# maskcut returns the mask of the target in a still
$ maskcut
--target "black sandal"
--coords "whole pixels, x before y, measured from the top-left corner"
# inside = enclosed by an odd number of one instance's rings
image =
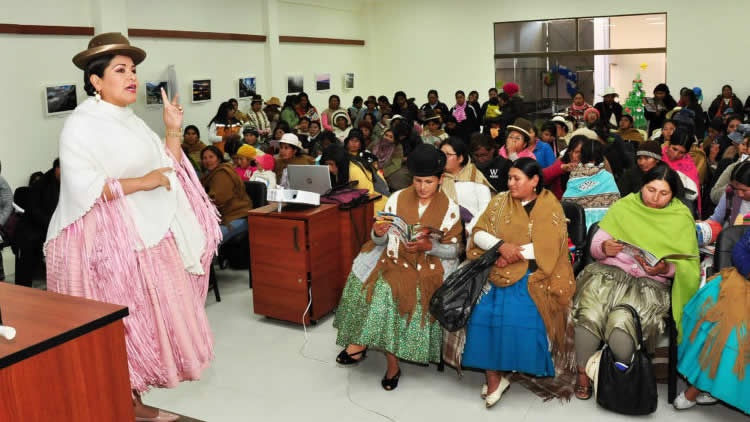
[[[366,348],[358,352],[352,354],[348,354],[345,349],[340,352],[336,359],[337,364],[344,367],[356,365],[357,364],[366,358],[367,349]],[[358,358],[354,357],[360,355],[362,356]]]
[[[383,388],[387,391],[391,391],[396,389],[398,385],[399,379],[401,375],[400,367],[396,374],[391,379],[387,378],[387,372],[383,379],[381,380],[381,384]]]

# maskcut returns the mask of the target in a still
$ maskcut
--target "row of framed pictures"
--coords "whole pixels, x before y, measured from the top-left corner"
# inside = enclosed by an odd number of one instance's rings
[[[72,83],[67,84],[49,85],[44,87],[45,115],[51,116],[68,113],[74,110],[78,104],[77,91],[77,85]],[[145,103],[147,107],[160,107],[163,103],[161,95],[161,88],[168,89],[168,81],[146,81],[144,90],[145,94]],[[210,101],[212,92],[210,79],[192,80],[192,102],[197,103]],[[241,78],[239,81],[239,92],[241,98],[252,97],[255,93],[255,77],[249,78]]]
[[[304,75],[300,74],[289,74],[287,77],[287,93],[292,94],[299,93],[304,91]],[[331,73],[315,73],[315,91],[327,91],[331,89]],[[350,90],[354,88],[354,82],[355,74],[350,72],[348,73],[344,73],[342,85],[345,90]]]
[[[44,90],[45,100],[45,114],[49,116],[71,112],[77,105],[77,85],[71,83],[45,86]],[[145,103],[147,107],[158,107],[162,105],[161,88],[167,89],[168,81],[145,81]],[[191,87],[192,93],[191,99],[193,103],[209,102],[212,98],[212,79],[197,79],[192,81]],[[237,98],[246,99],[255,96],[257,92],[257,79],[254,75],[238,79]],[[300,74],[289,74],[287,78],[287,86],[289,94],[304,92],[304,76]],[[331,73],[315,73],[315,91],[326,91],[331,89]],[[343,88],[349,90],[354,88],[354,73],[344,73],[343,78]]]

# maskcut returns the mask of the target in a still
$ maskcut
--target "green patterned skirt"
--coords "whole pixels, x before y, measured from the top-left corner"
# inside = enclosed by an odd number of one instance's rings
[[[401,359],[420,363],[439,362],[441,357],[442,337],[442,329],[437,321],[431,323],[427,320],[422,327],[422,308],[420,302],[420,291],[417,289],[417,304],[410,321],[399,314],[397,304],[394,300],[389,284],[381,277],[377,278],[371,302],[366,301],[367,292],[363,288],[363,282],[353,274],[350,274],[335,315],[334,326],[338,331],[336,343],[341,346],[356,344],[391,353]]]

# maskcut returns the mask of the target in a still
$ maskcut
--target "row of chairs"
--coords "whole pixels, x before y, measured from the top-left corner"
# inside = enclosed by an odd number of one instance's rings
[[[230,256],[239,256],[239,263],[230,261],[231,264],[236,265],[242,268],[248,267],[249,287],[252,288],[252,273],[250,263],[249,234],[245,232],[233,238],[221,245],[218,252],[218,257],[219,261],[223,261]],[[254,208],[261,207],[267,205],[267,187],[263,182],[251,181],[245,181],[245,190],[252,202]],[[209,289],[213,290],[217,302],[221,302],[221,296],[215,269],[215,265],[213,261],[210,267],[209,282]]]

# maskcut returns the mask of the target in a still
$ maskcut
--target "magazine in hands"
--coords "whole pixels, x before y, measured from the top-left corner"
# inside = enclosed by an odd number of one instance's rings
[[[433,240],[438,241],[442,240],[444,233],[440,230],[436,228],[419,224],[407,224],[402,218],[395,214],[384,212],[377,212],[376,224],[391,223],[388,233],[398,236],[403,243],[415,242],[421,238],[427,237]]]
[[[654,267],[661,261],[667,259],[688,259],[699,258],[699,256],[687,254],[670,254],[659,257],[648,251],[637,246],[621,240],[615,240],[620,244],[624,246],[622,252],[634,258],[641,257],[649,266]]]

